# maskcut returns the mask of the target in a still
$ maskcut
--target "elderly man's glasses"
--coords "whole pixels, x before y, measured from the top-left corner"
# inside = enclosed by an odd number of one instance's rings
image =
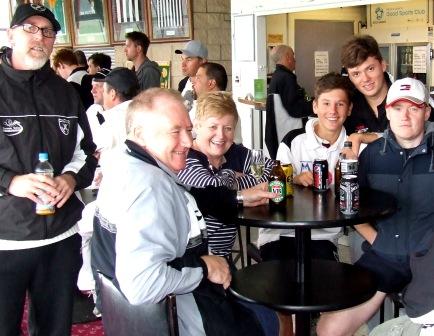
[[[36,34],[41,30],[43,36],[47,38],[53,38],[56,36],[57,32],[54,30],[50,28],[42,28],[28,23],[24,23],[24,24],[14,26],[13,28],[15,28],[21,26],[24,31],[32,34]]]

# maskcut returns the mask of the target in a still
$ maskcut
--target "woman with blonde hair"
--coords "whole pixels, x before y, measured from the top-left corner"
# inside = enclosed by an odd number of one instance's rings
[[[217,91],[202,94],[198,99],[194,128],[196,136],[188,155],[186,168],[178,173],[178,177],[184,184],[197,187],[214,186],[225,186],[231,189],[240,190],[251,187],[262,182],[266,182],[272,167],[271,159],[265,159],[264,173],[258,181],[250,172],[251,158],[251,151],[242,145],[234,143],[234,137],[238,116],[236,106],[229,92]],[[229,225],[218,222],[215,218],[206,218],[210,250],[213,254],[226,257],[231,262],[231,250],[234,243],[237,231],[235,225]]]

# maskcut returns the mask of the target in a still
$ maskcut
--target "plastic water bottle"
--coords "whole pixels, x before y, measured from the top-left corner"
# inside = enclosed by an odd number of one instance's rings
[[[44,152],[39,153],[39,161],[36,166],[35,170],[35,174],[53,177],[54,175],[54,170],[52,166],[48,160],[48,153]],[[51,215],[55,213],[55,207],[47,202],[44,198],[39,196],[39,197],[43,204],[36,203],[36,213],[39,215]]]

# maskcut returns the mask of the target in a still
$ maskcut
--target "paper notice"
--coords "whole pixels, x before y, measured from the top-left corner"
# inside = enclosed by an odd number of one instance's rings
[[[426,65],[427,61],[427,50],[426,46],[416,46],[414,47],[413,48],[413,73],[426,73],[427,71]]]
[[[315,77],[320,77],[328,73],[329,73],[329,55],[328,51],[316,51],[314,52],[315,66]]]

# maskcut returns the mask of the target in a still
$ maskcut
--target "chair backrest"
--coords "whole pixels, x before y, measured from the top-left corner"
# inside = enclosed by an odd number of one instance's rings
[[[277,133],[277,140],[279,144],[285,135],[291,130],[301,128],[303,125],[302,118],[297,118],[291,117],[284,107],[282,103],[281,98],[279,94],[273,94],[274,106],[275,117],[275,121]]]
[[[267,96],[266,107],[266,116],[265,137],[265,141],[270,158],[275,159],[278,147],[284,136],[290,131],[294,129],[300,128],[303,126],[303,122],[302,118],[297,118],[291,117],[283,105],[279,94],[270,94]]]
[[[99,283],[103,325],[106,336],[144,336],[148,335],[171,336],[175,336],[179,335],[175,295],[168,295],[164,301],[156,304],[152,304],[132,305],[115,286],[112,281],[99,272],[98,275],[98,281]]]
[[[303,127],[301,128],[299,128],[291,130],[284,136],[281,142],[286,144],[289,147],[287,148],[291,148],[291,144],[295,137],[296,137],[301,134],[305,133],[305,128]]]

